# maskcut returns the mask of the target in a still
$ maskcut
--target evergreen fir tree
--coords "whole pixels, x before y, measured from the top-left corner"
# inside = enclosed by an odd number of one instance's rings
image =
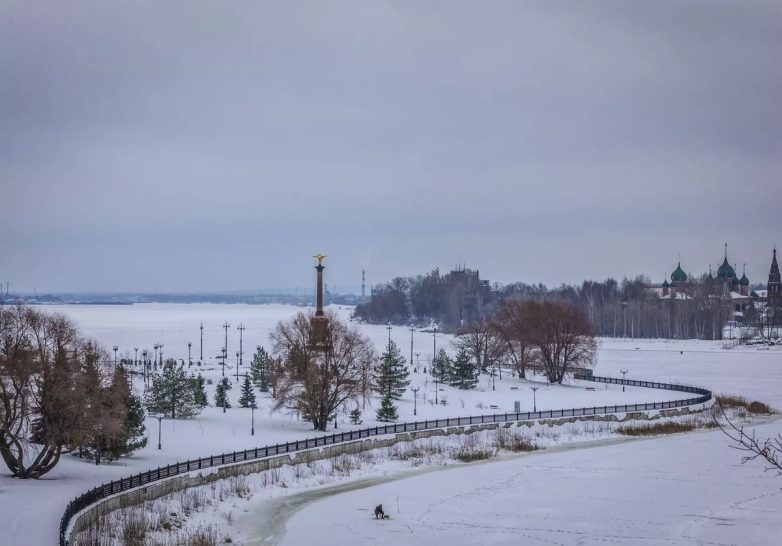
[[[224,377],[217,385],[215,393],[215,407],[222,407],[224,412],[226,408],[230,408],[231,406],[228,397],[228,391],[231,390],[232,386],[228,378]]]
[[[362,424],[361,415],[361,411],[358,407],[356,408],[350,412],[349,417],[351,424],[355,425],[359,425]]]
[[[271,357],[262,346],[258,346],[251,362],[251,376],[253,382],[260,392],[268,392],[270,382],[271,364]]]
[[[377,420],[385,422],[394,421],[398,418],[398,412],[393,402],[401,398],[410,382],[408,369],[404,366],[405,360],[395,342],[389,342],[386,352],[384,352],[376,369],[374,389],[381,395],[381,404],[376,413]]]
[[[124,423],[124,433],[121,438],[112,451],[114,458],[131,455],[135,452],[145,447],[149,441],[146,436],[145,419],[145,413],[141,398],[131,394],[128,401],[127,410]]]
[[[441,348],[437,355],[433,360],[430,369],[431,374],[433,378],[441,383],[446,383],[449,381],[451,373],[452,363],[445,350]]]
[[[193,391],[194,396],[194,400],[197,405],[202,408],[208,406],[208,398],[205,389],[205,381],[202,375],[199,373],[197,377],[190,378],[191,383],[191,387]]]
[[[191,381],[187,376],[183,368],[174,365],[168,360],[160,376],[155,377],[146,398],[146,408],[150,413],[159,414],[172,418],[189,418],[199,414],[202,408],[196,403]]]
[[[386,351],[382,354],[380,362],[376,369],[375,386],[375,390],[383,396],[387,396],[392,400],[397,400],[401,399],[410,382],[409,377],[409,372],[405,366],[405,360],[396,344],[392,340],[389,344]]]
[[[239,399],[239,403],[240,407],[245,408],[257,408],[256,402],[256,398],[251,381],[249,375],[245,374],[244,381],[241,390],[241,395]]]
[[[452,364],[452,369],[448,383],[455,387],[463,390],[472,389],[476,387],[478,383],[478,368],[466,350],[460,348]]]
[[[376,417],[378,421],[385,422],[392,422],[398,420],[398,412],[393,403],[393,399],[387,394],[382,397],[380,406],[376,412]]]

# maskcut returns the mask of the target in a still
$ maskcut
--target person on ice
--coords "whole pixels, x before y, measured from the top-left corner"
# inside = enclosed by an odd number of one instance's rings
[[[385,514],[383,510],[382,504],[379,504],[375,509],[375,515],[376,519],[385,519]]]

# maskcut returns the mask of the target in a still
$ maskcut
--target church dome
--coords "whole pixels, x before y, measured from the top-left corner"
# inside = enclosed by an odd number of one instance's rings
[[[666,280],[663,281],[662,286],[664,288],[669,288],[670,286],[666,278]]]
[[[671,274],[671,278],[672,282],[683,282],[687,281],[687,277],[686,273],[682,269],[679,262],[675,271]]]
[[[746,274],[743,274],[743,275],[739,281],[739,284],[743,286],[747,286],[750,284],[748,279],[746,276]]]
[[[727,279],[731,279],[736,278],[735,270],[728,262],[726,257],[718,269],[717,274],[717,278]]]

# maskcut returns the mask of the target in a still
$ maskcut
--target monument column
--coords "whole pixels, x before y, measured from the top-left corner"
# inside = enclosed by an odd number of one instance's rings
[[[315,316],[324,316],[323,305],[323,271],[326,267],[322,265],[322,259],[326,257],[319,255],[315,257],[318,258],[318,265],[316,266],[317,274],[317,299]]]
[[[325,315],[323,308],[323,272],[325,268],[322,263],[325,258],[325,255],[315,255],[317,262],[316,268],[317,274],[317,286],[316,291],[317,295],[316,306],[316,310],[314,315],[311,319],[311,341],[317,347],[321,348],[325,347],[327,334],[328,320]]]

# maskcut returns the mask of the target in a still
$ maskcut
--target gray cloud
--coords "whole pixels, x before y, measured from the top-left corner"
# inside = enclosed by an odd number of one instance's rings
[[[687,269],[698,272],[720,259],[723,240],[754,281],[767,274],[771,243],[780,239],[782,140],[782,75],[777,67],[782,46],[782,6],[777,2],[342,2],[336,3],[198,2],[5,2],[0,8],[0,273],[20,289],[83,290],[209,290],[306,285],[311,282],[310,256],[318,250],[329,255],[331,283],[355,286],[364,265],[373,280],[466,262],[491,279],[560,282],[646,272],[660,279],[673,268],[679,250]]]

